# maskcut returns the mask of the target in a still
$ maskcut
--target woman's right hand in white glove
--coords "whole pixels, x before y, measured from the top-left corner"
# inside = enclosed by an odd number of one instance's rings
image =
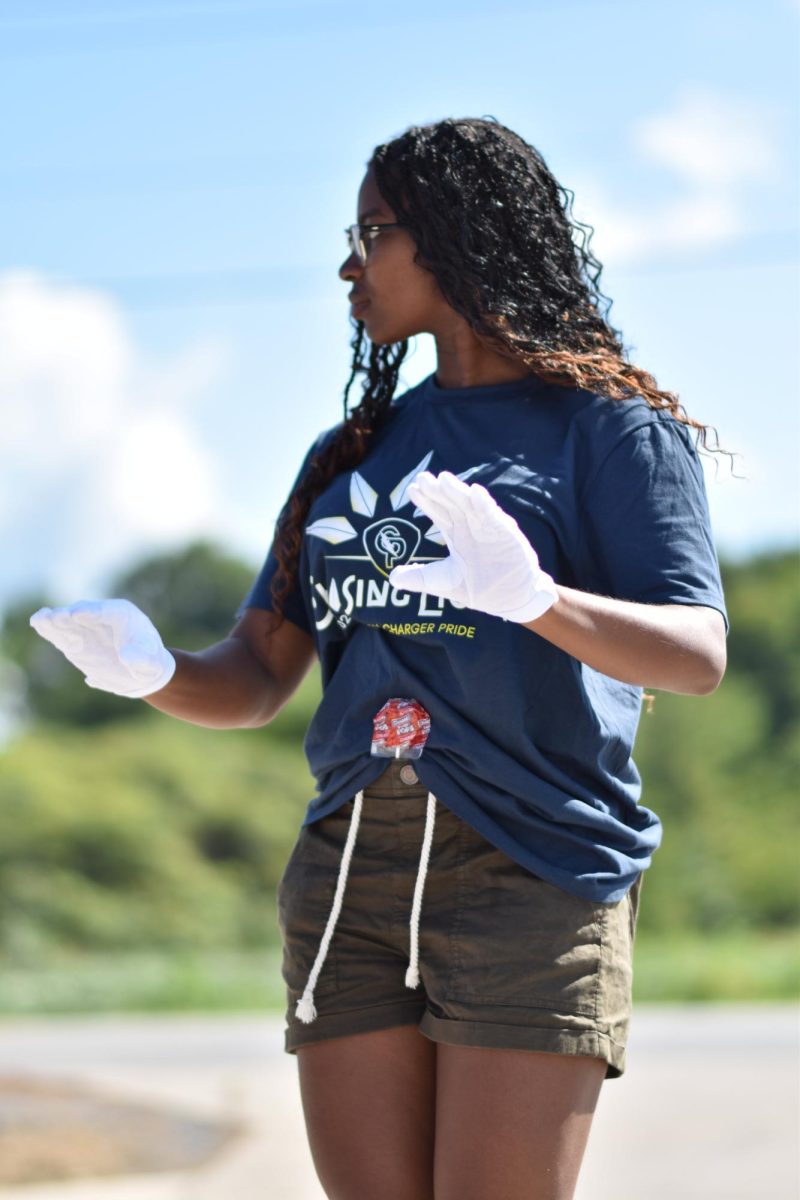
[[[40,609],[30,617],[29,623],[40,635],[58,648],[73,665],[83,672],[88,686],[130,698],[142,698],[166,686],[177,668],[172,654],[165,648],[158,632],[148,617],[133,603],[125,599],[109,599],[97,601],[81,601],[65,607]]]

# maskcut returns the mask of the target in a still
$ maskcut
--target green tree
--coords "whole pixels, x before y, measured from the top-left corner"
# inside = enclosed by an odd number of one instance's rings
[[[18,605],[18,617],[5,624],[4,638],[27,673],[36,654],[42,678],[34,678],[40,721],[5,751],[0,779],[0,948],[17,961],[36,956],[37,945],[106,947],[258,945],[267,935],[275,888],[314,789],[302,752],[302,738],[319,698],[319,672],[311,672],[292,701],[267,728],[215,732],[173,720],[142,705],[86,688],[80,675],[26,624],[33,606]],[[663,819],[664,837],[645,880],[640,918],[641,932],[666,938],[693,932],[709,937],[749,930],[787,930],[800,917],[800,890],[797,780],[800,775],[800,555],[780,552],[722,568],[731,627],[726,678],[710,697],[657,693],[653,711],[642,715],[635,753],[644,783],[642,801]],[[227,635],[254,573],[200,543],[181,556],[145,563],[120,578],[117,593],[133,599],[153,618],[168,644],[195,650]],[[63,667],[65,683],[53,686],[46,681]]]
[[[788,927],[800,917],[800,831],[796,796],[800,765],[800,554],[782,552],[762,555],[743,564],[723,564],[722,573],[730,624],[727,675],[711,696],[697,697],[657,694],[652,712],[642,714],[635,754],[643,779],[642,802],[659,814],[664,826],[663,840],[645,880],[640,920],[643,930],[696,929],[707,933],[740,927]]]

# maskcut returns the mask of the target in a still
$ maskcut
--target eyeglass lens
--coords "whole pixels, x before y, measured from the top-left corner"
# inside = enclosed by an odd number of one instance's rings
[[[359,261],[363,265],[366,260],[366,246],[358,224],[354,224],[349,227],[347,231],[348,244],[350,251]]]

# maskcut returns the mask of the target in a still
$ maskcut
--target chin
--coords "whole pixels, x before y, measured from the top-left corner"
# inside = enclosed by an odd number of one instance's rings
[[[394,328],[368,319],[363,322],[366,334],[374,346],[382,346],[397,343],[415,336],[416,331],[410,331],[399,326]]]

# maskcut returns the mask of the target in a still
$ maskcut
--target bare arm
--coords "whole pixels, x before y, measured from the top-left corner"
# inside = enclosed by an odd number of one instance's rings
[[[274,634],[269,632],[270,615],[261,609],[249,608],[226,639],[198,652],[169,648],[177,663],[173,677],[165,687],[145,697],[145,701],[158,710],[193,724],[219,729],[260,727],[270,722],[296,690],[315,660],[315,650],[312,638],[287,618]]]
[[[709,694],[719,685],[726,669],[726,646],[724,621],[721,613],[711,607],[679,604],[644,604],[601,596],[557,585],[559,600],[541,616],[525,626],[594,669],[623,682],[684,694]]]

